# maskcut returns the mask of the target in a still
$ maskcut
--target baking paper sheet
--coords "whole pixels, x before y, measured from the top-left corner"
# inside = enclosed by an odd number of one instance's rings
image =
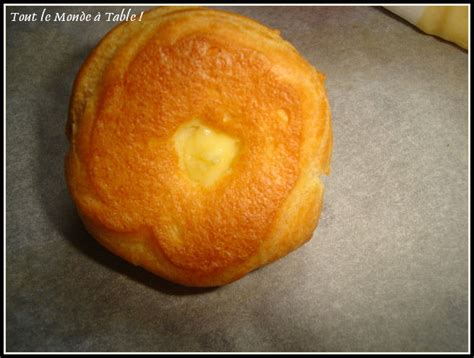
[[[6,78],[6,157],[6,351],[466,351],[468,342],[468,54],[456,46],[421,33],[384,10],[373,7],[226,7],[278,29],[310,62],[327,75],[326,84],[332,111],[334,146],[331,176],[324,179],[326,185],[325,200],[319,226],[312,240],[292,254],[225,287],[214,289],[192,289],[169,283],[108,253],[85,232],[67,192],[62,167],[68,143],[64,134],[70,91],[76,74],[91,49],[117,23],[109,22],[11,22],[10,12],[42,12],[42,7],[7,7]],[[70,13],[120,11],[124,7],[47,7],[48,11]],[[144,7],[135,7],[132,12],[139,13]]]

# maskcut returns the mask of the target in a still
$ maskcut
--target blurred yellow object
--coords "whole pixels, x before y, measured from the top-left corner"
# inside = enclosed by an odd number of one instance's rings
[[[387,9],[402,17],[419,28],[426,33],[438,36],[444,39],[455,43],[464,49],[468,49],[468,6],[386,6]]]

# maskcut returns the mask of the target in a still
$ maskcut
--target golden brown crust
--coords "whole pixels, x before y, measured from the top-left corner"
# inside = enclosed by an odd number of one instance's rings
[[[112,252],[167,279],[190,286],[215,286],[234,281],[254,269],[286,254],[310,239],[321,211],[323,188],[319,175],[329,173],[332,140],[329,107],[323,84],[323,76],[304,60],[290,44],[280,38],[277,32],[244,17],[224,12],[192,7],[179,8],[173,7],[153,10],[146,13],[142,22],[124,23],[112,30],[100,43],[85,62],[76,79],[71,100],[67,134],[72,146],[66,158],[66,176],[70,193],[87,228],[94,237]],[[198,185],[181,172],[171,138],[180,124],[197,116],[208,125],[239,139],[242,148],[230,174],[208,189]],[[232,121],[223,123],[222,117],[232,116]],[[287,121],[278,118],[282,110]]]

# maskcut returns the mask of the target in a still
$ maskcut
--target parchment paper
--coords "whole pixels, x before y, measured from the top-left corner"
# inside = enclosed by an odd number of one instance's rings
[[[331,176],[324,179],[326,187],[324,208],[313,240],[288,256],[228,286],[216,289],[191,289],[169,283],[112,255],[86,234],[66,190],[62,167],[67,144],[64,132],[70,92],[75,75],[91,49],[117,23],[109,22],[76,23],[10,22],[10,11],[40,11],[43,7],[7,8],[6,226],[6,351],[467,351],[468,338],[468,53],[449,43],[424,34],[384,10],[372,7],[247,7],[225,8],[251,17],[279,30],[311,63],[326,74],[333,119],[334,147]],[[119,10],[123,7],[49,7],[47,11],[73,13]],[[138,14],[143,8],[132,8]]]

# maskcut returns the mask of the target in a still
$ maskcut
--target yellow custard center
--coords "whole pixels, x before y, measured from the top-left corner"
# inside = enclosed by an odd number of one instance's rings
[[[197,119],[194,119],[181,125],[176,132],[174,136],[174,140],[175,148],[178,154],[181,169],[194,181],[206,187],[210,186],[227,174],[230,173],[232,164],[239,150],[239,142],[235,138],[206,126]]]

